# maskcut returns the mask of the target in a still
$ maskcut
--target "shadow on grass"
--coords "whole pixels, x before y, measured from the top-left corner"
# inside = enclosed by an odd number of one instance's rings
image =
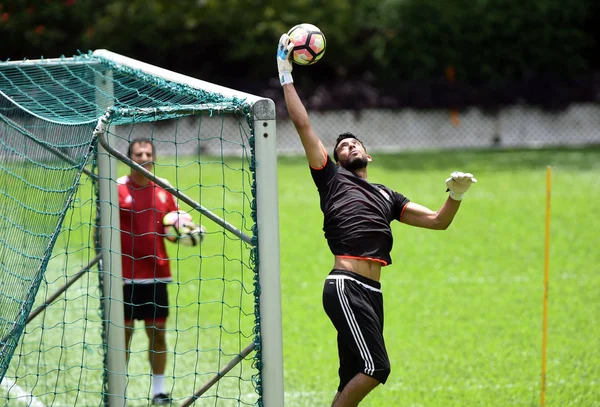
[[[600,144],[586,147],[570,148],[516,149],[494,149],[476,150],[472,149],[450,150],[434,150],[414,152],[410,151],[392,154],[382,153],[373,153],[373,165],[393,170],[449,169],[447,168],[466,169],[471,172],[479,172],[489,170],[499,170],[510,171],[511,169],[544,168],[548,165],[555,166],[562,169],[583,170],[600,170]],[[279,157],[279,165],[306,163],[304,156],[297,157]]]

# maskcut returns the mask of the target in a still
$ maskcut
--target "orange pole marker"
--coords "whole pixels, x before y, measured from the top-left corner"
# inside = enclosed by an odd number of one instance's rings
[[[546,383],[547,361],[548,317],[548,302],[549,280],[549,261],[550,239],[551,188],[551,167],[547,165],[546,178],[546,208],[545,231],[544,271],[544,286],[543,309],[542,347],[542,361],[541,384],[541,406],[545,407],[546,399]]]

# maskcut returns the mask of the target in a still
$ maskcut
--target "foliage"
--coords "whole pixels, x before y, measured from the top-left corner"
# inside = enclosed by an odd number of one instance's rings
[[[579,0],[567,3],[560,0],[529,1],[483,0],[478,1],[460,0],[445,2],[434,0],[387,0],[381,4],[385,17],[386,35],[378,37],[377,52],[384,71],[396,79],[408,78],[416,80],[444,76],[447,67],[453,67],[456,73],[456,79],[474,83],[494,81],[500,79],[518,79],[532,74],[549,73],[560,75],[570,75],[580,73],[589,69],[589,64],[581,54],[592,41],[582,28],[591,3]]]
[[[30,0],[24,1],[16,0],[0,1],[0,36],[2,40],[0,47],[0,56],[2,60],[10,59],[14,60],[26,58],[57,57],[65,54],[69,56],[80,50],[87,51],[86,47],[91,43],[95,28],[92,16],[96,10],[93,3],[89,1],[73,0]]]
[[[556,99],[558,107],[579,100],[593,100],[597,87],[590,74],[600,68],[600,58],[594,50],[600,36],[600,5],[595,0],[540,0],[523,2],[516,0],[381,0],[347,0],[276,2],[264,0],[22,0],[0,0],[0,59],[52,57],[100,48],[104,48],[169,69],[243,90],[264,94],[271,87],[276,90],[274,51],[279,35],[299,22],[312,22],[324,31],[328,44],[325,57],[315,66],[296,69],[302,80],[297,83],[307,94],[318,95],[311,103],[317,108],[381,106],[412,106],[416,107],[482,105],[523,101],[542,105]]]

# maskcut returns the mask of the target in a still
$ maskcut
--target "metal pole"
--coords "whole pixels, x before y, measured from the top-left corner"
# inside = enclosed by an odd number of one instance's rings
[[[280,273],[277,168],[275,104],[271,100],[265,99],[255,103],[252,108],[254,129],[256,164],[256,186],[258,241],[260,295],[261,346],[263,367],[262,372],[263,394],[264,407],[282,407],[284,402],[283,361],[282,318]]]
[[[179,407],[189,407],[216,383],[230,371],[254,350],[256,344],[251,343],[238,355],[232,360],[208,381],[194,393],[194,395],[185,400]]]
[[[124,326],[123,288],[121,258],[120,219],[118,198],[117,173],[117,161],[106,152],[102,146],[98,144],[98,161],[100,212],[100,226],[103,279],[103,295],[105,315],[105,326],[107,341],[106,345],[107,359],[106,373],[108,380],[108,394],[106,395],[109,407],[123,407],[127,405],[126,395],[127,373]],[[113,91],[110,71],[103,76],[96,76],[96,85],[99,90],[97,100],[108,100]],[[106,133],[107,124],[102,116],[95,131]],[[109,143],[114,136],[105,134]]]

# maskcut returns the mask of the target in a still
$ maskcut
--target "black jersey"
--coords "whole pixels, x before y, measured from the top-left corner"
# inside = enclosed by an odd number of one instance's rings
[[[312,175],[319,192],[321,209],[324,215],[324,223],[323,230],[331,251],[335,255],[377,260],[388,266],[392,262],[390,253],[393,243],[393,238],[390,226],[392,219],[400,220],[403,209],[409,201],[406,197],[382,185],[370,183],[349,171],[333,163],[328,155],[324,168],[318,169],[311,168]]]

